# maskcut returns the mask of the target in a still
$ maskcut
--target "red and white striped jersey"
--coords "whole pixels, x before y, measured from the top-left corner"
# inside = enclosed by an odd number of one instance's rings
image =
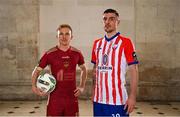
[[[130,39],[121,36],[119,32],[115,35],[110,39],[109,39],[105,36],[106,37],[96,40],[95,40],[92,51],[92,57],[91,62],[95,64],[96,64],[96,81],[94,90],[94,94],[93,98],[94,102],[106,104],[115,105],[121,105],[125,104],[126,101],[128,96],[127,97],[127,92],[125,86],[125,77],[127,65],[136,64],[138,63],[135,52],[134,47]]]

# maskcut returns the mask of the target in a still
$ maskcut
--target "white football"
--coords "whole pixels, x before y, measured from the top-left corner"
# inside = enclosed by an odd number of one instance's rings
[[[55,77],[50,74],[46,73],[39,75],[37,79],[36,86],[37,84],[37,88],[39,88],[42,92],[46,93],[50,93],[55,89],[56,83],[56,79],[54,78]]]

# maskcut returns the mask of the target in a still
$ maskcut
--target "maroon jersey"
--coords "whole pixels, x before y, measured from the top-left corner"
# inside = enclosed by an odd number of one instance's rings
[[[39,65],[39,67],[44,68],[48,65],[51,69],[51,71],[52,75],[56,78],[57,82],[55,90],[50,94],[50,97],[56,100],[60,97],[74,97],[74,91],[76,88],[76,66],[77,64],[80,65],[84,64],[84,59],[80,51],[73,47],[70,47],[67,51],[63,51],[61,50],[56,46],[57,47],[54,47],[45,53],[40,60]]]

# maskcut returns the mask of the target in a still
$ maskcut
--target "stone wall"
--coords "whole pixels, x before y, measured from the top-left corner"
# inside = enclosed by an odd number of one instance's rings
[[[91,97],[91,77],[90,73],[92,66],[90,62],[92,44],[95,38],[98,38],[104,35],[102,23],[102,14],[105,9],[109,8],[113,8],[119,11],[121,22],[118,30],[124,35],[131,38],[135,44],[139,60],[140,60],[139,69],[140,76],[138,90],[138,100],[149,100],[172,101],[180,101],[180,78],[179,80],[180,72],[180,49],[180,45],[178,41],[180,37],[180,0],[99,0],[0,0],[0,75],[1,73],[0,81],[0,100],[34,100],[41,99],[43,98],[33,95],[31,89],[31,73],[34,67],[37,63],[43,52],[57,44],[56,33],[56,29],[59,24],[66,23],[72,25],[74,38],[73,37],[72,45],[80,49],[84,54],[89,73],[85,93],[79,98],[88,99]],[[127,87],[129,87],[129,78],[128,76]],[[77,80],[79,76],[79,71],[77,71]]]
[[[35,0],[0,0],[0,54],[0,72],[1,76],[0,77],[0,99],[30,99],[35,95],[32,95],[31,90],[31,86],[30,79],[32,71],[34,66],[37,62],[38,58],[38,50],[39,22],[39,3]]]
[[[180,37],[180,0],[135,0],[135,16],[136,46],[140,60],[139,70],[140,74],[139,93],[139,100],[158,100],[165,101],[169,100],[180,101],[180,90],[178,90],[180,87],[180,77],[179,79],[180,73],[180,45],[179,41]]]
[[[134,0],[110,0],[112,1],[106,0],[42,0],[40,3],[40,45],[39,50],[40,48],[40,53],[41,55],[44,51],[53,46],[57,43],[56,34],[56,30],[59,25],[63,23],[66,23],[71,25],[73,30],[73,39],[71,44],[77,48],[81,50],[85,57],[86,64],[90,70],[92,68],[92,64],[90,63],[91,55],[91,51],[92,45],[94,40],[103,36],[104,36],[102,15],[105,9],[109,8],[113,8],[118,10],[121,16],[121,24],[119,28],[120,32],[125,35],[132,38],[133,40],[135,39],[134,32]]]

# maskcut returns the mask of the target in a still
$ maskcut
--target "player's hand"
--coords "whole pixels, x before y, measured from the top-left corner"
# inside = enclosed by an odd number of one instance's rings
[[[83,87],[77,87],[74,91],[74,96],[77,97],[82,93],[83,93],[84,89]]]
[[[133,110],[135,106],[136,100],[137,99],[133,96],[130,96],[126,102],[125,107],[124,105],[124,110],[128,109],[127,110],[127,114],[131,113]]]
[[[43,92],[35,86],[32,86],[32,91],[36,94],[40,96],[46,96],[47,94]]]

